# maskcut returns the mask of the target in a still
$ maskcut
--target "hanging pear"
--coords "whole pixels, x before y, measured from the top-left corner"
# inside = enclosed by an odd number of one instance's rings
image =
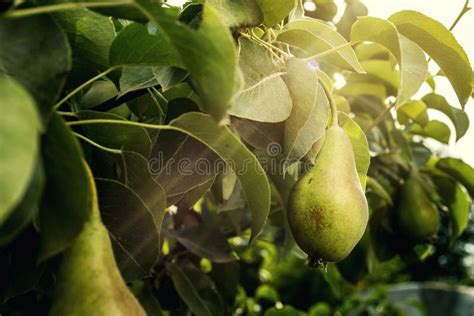
[[[400,201],[397,210],[397,223],[400,230],[404,235],[414,242],[431,241],[438,231],[439,223],[439,214],[436,206],[431,200],[424,187],[423,181],[418,173],[413,169],[405,183],[402,187],[400,193]]]
[[[50,312],[50,316],[91,316],[95,315],[106,316],[141,316],[146,314],[134,296],[127,287],[117,267],[108,233],[100,218],[96,191],[92,176],[90,173],[92,192],[91,196],[92,212],[82,231],[73,244],[64,254],[60,269],[52,308]]]
[[[368,220],[368,205],[358,177],[352,145],[348,137],[342,128],[338,126],[336,117],[331,127],[326,131],[325,140],[312,168],[300,178],[293,188],[289,198],[288,207],[288,220],[296,242],[308,255],[310,265],[321,265],[325,262],[337,262],[346,258],[364,234]]]

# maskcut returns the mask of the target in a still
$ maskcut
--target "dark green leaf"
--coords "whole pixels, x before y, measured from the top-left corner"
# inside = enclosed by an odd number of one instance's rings
[[[180,296],[188,306],[192,313],[193,313],[197,316],[222,315],[222,303],[216,291],[215,285],[208,276],[189,263],[183,264],[177,262],[167,264],[166,269],[171,278],[176,289]]]
[[[103,71],[109,67],[109,54],[110,46],[115,37],[115,29],[112,20],[99,14],[86,9],[72,10],[59,12],[52,15],[55,21],[60,25],[67,35],[72,48],[73,62],[73,70],[70,78],[74,82],[79,84],[96,75],[98,72]],[[57,3],[64,3],[69,2],[64,0],[56,0]]]
[[[139,196],[128,187],[114,180],[102,179],[96,179],[97,192],[100,198],[99,203],[102,219],[110,234],[117,264],[125,280],[129,281],[144,277],[149,276],[152,268],[156,262],[159,252],[159,241],[158,228],[155,223],[154,217],[151,211]]]
[[[451,244],[461,235],[468,225],[471,206],[471,200],[468,194],[460,184],[453,178],[448,175],[439,176],[435,174],[434,177],[434,182],[437,188],[437,192],[441,196],[443,204],[449,209],[451,232],[450,240]]]
[[[211,117],[200,113],[192,112],[183,115],[177,119],[171,122],[171,125],[181,129],[187,134],[205,144],[224,160],[229,162],[237,175],[247,199],[251,213],[252,219],[252,230],[251,239],[253,240],[260,232],[268,216],[270,207],[270,188],[268,180],[262,167],[255,157],[236,137],[227,127],[219,125],[213,121]]]
[[[464,50],[459,44],[450,31],[443,25],[439,22],[416,11],[401,11],[391,16],[389,20],[396,25],[399,32],[417,44],[434,59],[450,81],[455,91],[462,106],[464,106],[470,97],[472,89],[470,84],[472,69],[468,58]]]
[[[247,27],[256,26],[260,25],[263,21],[263,14],[261,9],[256,0],[242,0],[238,1],[232,0],[208,0],[207,3],[215,8],[221,17],[223,22],[230,27]]]
[[[167,205],[174,204],[183,198],[183,196],[193,190],[198,188],[203,185],[207,187],[206,191],[212,183],[214,178],[217,173],[222,171],[225,163],[218,164],[218,156],[204,144],[188,135],[172,131],[161,131],[154,146],[153,152],[149,160],[149,169],[152,173],[154,177],[163,187],[166,192],[168,199]],[[208,182],[212,180],[210,184]],[[192,205],[187,206],[192,207]]]
[[[469,125],[469,119],[466,113],[450,105],[443,96],[432,93],[423,97],[423,102],[430,108],[435,109],[443,113],[448,116],[451,120],[455,128],[456,132],[456,140],[458,140],[464,136],[468,129]]]
[[[264,18],[264,24],[268,26],[273,26],[281,21],[288,16],[290,12],[294,7],[296,3],[294,0],[282,0],[278,1],[270,0],[257,0],[257,1],[263,12]]]
[[[86,125],[82,127],[87,137],[99,144],[110,148],[127,150],[136,152],[147,158],[150,154],[151,148],[151,140],[147,131],[143,128],[134,126],[120,125],[95,124],[93,125]],[[108,119],[121,120],[125,121],[125,119],[114,114],[91,111],[81,111],[76,114],[81,119],[85,120],[96,119]]]
[[[44,122],[53,105],[57,100],[61,92],[72,63],[71,50],[66,35],[48,15],[37,15],[20,19],[0,19],[0,62],[3,66],[4,72],[14,78],[28,90],[36,101]]]
[[[216,11],[210,5],[205,5],[202,14],[202,21],[197,31],[179,22],[165,10],[148,0],[137,0],[138,4],[145,9],[159,28],[159,30],[177,51],[190,75],[193,86],[203,102],[203,110],[219,121],[224,118],[231,105],[231,101],[235,91],[235,84],[237,64],[237,51],[231,33],[219,17]]]
[[[59,253],[69,247],[82,230],[85,222],[91,214],[91,190],[81,148],[72,133],[63,120],[58,114],[52,113],[45,135],[42,139],[42,155],[46,178],[45,189],[41,204],[39,217],[42,242],[40,254],[40,260],[44,260]]]
[[[206,258],[213,262],[220,263],[226,263],[235,261],[235,258],[224,234],[220,231],[219,227],[203,224],[177,230],[164,230],[165,236],[176,238],[182,245],[197,256]]]
[[[133,23],[124,28],[117,36],[113,42],[110,49],[110,61],[111,65],[147,65],[156,66],[158,65],[183,67],[182,62],[173,46],[171,46],[164,36],[159,32],[155,34],[150,34],[146,26],[137,23]]]
[[[121,156],[124,168],[125,177],[124,178],[124,184],[137,194],[151,212],[156,226],[159,232],[160,231],[165,213],[166,203],[166,194],[162,186],[154,180],[149,167],[148,160],[139,154],[134,152],[123,151],[120,156]]]
[[[466,163],[459,159],[451,158],[443,158],[438,161],[436,165],[437,168],[445,172],[449,175],[456,179],[465,186],[472,198],[474,198],[474,168]]]
[[[264,316],[305,316],[306,314],[302,311],[298,310],[291,306],[284,306],[280,308],[273,307],[269,309],[265,312]]]
[[[131,289],[139,301],[141,305],[145,311],[149,316],[165,316],[150,284],[147,280],[140,280],[132,283]]]
[[[19,84],[9,77],[0,74],[0,114],[0,142],[2,147],[0,157],[0,224],[1,226],[25,193],[34,170],[38,153],[39,134],[41,129],[41,123],[33,100],[26,90]]]
[[[277,144],[281,144],[283,138],[284,124],[282,123],[273,124],[254,121],[243,119],[236,117],[231,118],[232,125],[245,142],[257,149],[266,150],[270,144],[274,143]]]
[[[326,267],[326,271],[322,271],[323,276],[326,281],[330,286],[331,289],[336,296],[336,297],[340,297],[343,293],[344,280],[338,269],[337,265],[333,263],[329,263]]]
[[[117,5],[113,7],[106,7],[92,8],[93,10],[98,12],[104,15],[124,19],[141,22],[146,22],[147,18],[143,13],[135,7],[131,5],[133,5],[134,0],[132,0],[129,4],[125,4]],[[96,2],[103,3],[103,0],[73,0],[67,2],[78,2],[82,3],[86,2],[91,3]],[[48,2],[50,1],[45,1]]]
[[[90,109],[103,103],[117,96],[118,92],[116,87],[114,83],[108,80],[98,80],[92,85],[82,97],[80,101],[80,108],[84,110]]]

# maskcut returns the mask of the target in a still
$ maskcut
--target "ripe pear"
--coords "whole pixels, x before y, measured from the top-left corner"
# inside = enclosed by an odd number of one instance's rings
[[[414,242],[430,241],[437,233],[439,225],[439,214],[436,206],[432,201],[427,193],[422,180],[416,171],[412,171],[410,175],[402,187],[400,193],[400,201],[396,212],[398,228],[408,238]]]
[[[94,181],[91,179],[92,195],[92,213],[81,232],[71,247],[64,253],[59,273],[52,308],[50,312],[50,316],[81,316],[86,315],[117,316],[142,316],[146,315],[143,309],[125,284],[116,265],[111,243],[107,230],[103,224],[100,217]]]
[[[320,265],[325,262],[337,262],[346,258],[364,234],[368,220],[368,204],[357,173],[352,145],[349,138],[341,127],[334,125],[327,130],[325,140],[312,168],[297,181],[290,194],[288,204],[288,220],[296,242],[309,256],[308,258],[311,265],[316,263]]]

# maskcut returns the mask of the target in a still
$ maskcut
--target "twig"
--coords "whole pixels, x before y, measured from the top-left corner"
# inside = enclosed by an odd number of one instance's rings
[[[127,0],[122,0],[118,1],[96,2],[78,2],[64,3],[42,6],[17,10],[13,10],[4,14],[3,17],[10,18],[18,18],[41,14],[70,10],[74,10],[88,8],[112,7],[128,5],[133,5],[133,1]]]
[[[380,114],[379,114],[371,125],[367,128],[366,128],[364,132],[366,133],[370,131],[373,128],[379,125],[386,117],[395,106],[398,103],[394,102],[393,102]]]

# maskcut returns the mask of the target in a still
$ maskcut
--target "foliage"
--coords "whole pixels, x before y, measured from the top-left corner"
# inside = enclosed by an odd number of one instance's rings
[[[458,241],[472,242],[472,230],[467,230],[474,191],[474,169],[468,164],[428,145],[436,141],[439,149],[462,138],[470,126],[464,107],[472,93],[472,68],[465,53],[449,30],[438,22],[418,12],[400,11],[386,20],[364,16],[368,9],[358,0],[350,0],[339,23],[332,24],[337,8],[332,0],[315,0],[317,11],[305,13],[299,1],[231,0],[190,1],[181,9],[157,0],[78,1],[36,0],[28,3],[0,4],[0,222],[0,313],[21,315],[46,314],[52,305],[56,314],[71,308],[71,295],[80,299],[85,312],[100,300],[119,307],[121,298],[110,295],[94,273],[77,273],[92,267],[105,279],[110,272],[121,296],[133,301],[132,292],[142,305],[121,313],[133,315],[184,315],[191,312],[197,315],[328,315],[332,312],[370,314],[374,309],[398,316],[401,311],[387,300],[383,289],[363,298],[354,293],[371,285],[408,279],[422,280],[417,272],[429,266],[435,276],[445,275],[446,269],[436,264],[441,257],[458,263],[463,255]],[[302,251],[295,245],[286,214],[288,195],[296,181],[312,166],[322,146],[329,121],[336,116],[351,143],[359,178],[369,203],[370,221],[365,235],[348,258],[321,271],[306,268]],[[427,195],[442,219],[437,239],[413,241],[397,225],[401,189],[412,172],[419,174],[419,189]],[[435,90],[434,77],[447,77],[459,98],[460,107],[451,105]],[[101,263],[98,255],[78,256],[100,234],[101,253],[114,253]],[[445,123],[431,118],[432,111],[442,112],[454,127],[453,131]],[[416,92],[427,83],[433,90],[419,99]],[[436,74],[427,70],[430,59],[441,68]],[[457,278],[465,278],[465,271],[456,271]],[[102,221],[109,233],[104,236]]]

